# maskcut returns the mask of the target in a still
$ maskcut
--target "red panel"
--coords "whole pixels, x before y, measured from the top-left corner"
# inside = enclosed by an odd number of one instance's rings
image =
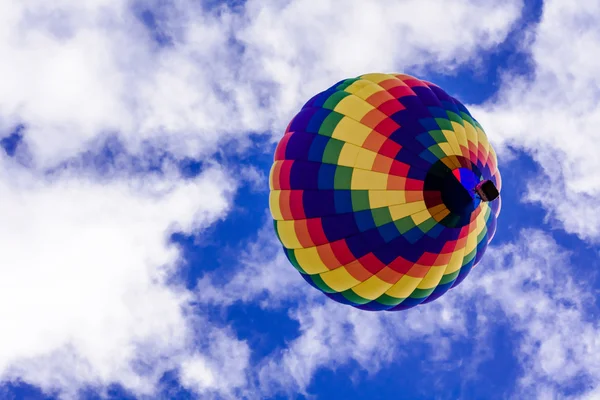
[[[348,264],[356,259],[349,249],[344,239],[339,240],[331,243],[331,246],[336,258],[344,265]]]
[[[375,274],[385,267],[386,265],[382,262],[374,255],[371,253],[368,254],[360,258],[359,260],[366,270],[367,269],[371,274]]]
[[[390,174],[400,176],[406,177],[408,173],[409,172],[410,166],[406,164],[399,161],[394,161],[390,170]]]
[[[292,134],[290,133],[289,133],[283,136],[283,137],[278,144],[275,151],[274,160],[283,160],[287,157],[285,156],[286,152],[287,145]]]
[[[403,105],[397,100],[396,99],[392,99],[385,102],[381,104],[378,108],[380,111],[389,116],[393,115],[397,112],[404,110],[406,107]]]
[[[409,178],[407,178],[406,183],[406,190],[417,191],[422,191],[423,189],[424,182],[423,181]]]
[[[376,131],[380,133],[386,137],[388,137],[393,133],[400,128],[400,125],[396,123],[396,122],[389,118],[386,118],[386,119],[380,122],[375,128]]]
[[[399,151],[400,151],[402,147],[397,143],[391,140],[387,140],[387,141],[383,143],[379,151],[379,153],[390,158],[395,158]]]
[[[309,233],[313,241],[316,245],[320,245],[328,242],[327,238],[324,232],[322,227],[322,223],[320,218],[312,218],[307,220],[307,224]]]
[[[414,263],[404,259],[405,258],[399,257],[393,261],[389,265],[390,268],[397,272],[402,274],[406,274],[414,265]]]
[[[290,209],[294,219],[304,219],[306,218],[304,210],[303,201],[303,196],[304,190],[292,190],[290,197]]]
[[[294,161],[290,160],[286,160],[282,162],[281,163],[278,181],[280,185],[280,189],[287,189],[287,190],[291,189],[290,180],[291,169]]]
[[[401,86],[400,86],[390,89],[389,92],[392,95],[396,98],[399,99],[403,97],[410,96],[416,96],[416,93],[408,86],[403,86],[405,85]]]

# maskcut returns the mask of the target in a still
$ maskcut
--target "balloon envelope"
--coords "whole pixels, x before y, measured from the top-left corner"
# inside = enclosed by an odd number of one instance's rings
[[[306,281],[336,301],[367,310],[402,310],[435,300],[462,281],[480,260],[494,235],[500,208],[500,197],[488,203],[476,194],[487,179],[500,191],[501,184],[496,155],[480,125],[460,102],[435,85],[408,75],[373,73],[342,81],[311,98],[292,120],[276,149],[270,176],[270,208],[278,237],[290,262],[302,275]]]

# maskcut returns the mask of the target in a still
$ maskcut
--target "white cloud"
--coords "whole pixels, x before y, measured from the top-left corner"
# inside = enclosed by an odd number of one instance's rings
[[[503,40],[519,12],[521,1],[497,2],[476,0],[430,1],[427,5],[414,1],[388,5],[355,1],[350,3],[295,1],[283,5],[278,2],[248,2],[242,12],[207,13],[197,2],[182,0],[160,5],[148,4],[156,12],[159,29],[172,37],[172,45],[158,49],[150,34],[133,12],[134,7],[125,1],[110,2],[101,0],[81,4],[66,0],[49,4],[39,1],[25,3],[3,2],[0,6],[0,59],[5,60],[0,67],[0,75],[11,78],[0,81],[0,128],[8,130],[19,122],[27,126],[25,138],[38,164],[48,166],[85,149],[91,141],[117,131],[131,152],[137,152],[141,142],[148,139],[176,154],[197,157],[212,152],[232,138],[245,139],[248,131],[261,132],[270,129],[279,137],[292,113],[317,90],[323,90],[337,80],[373,70],[386,70],[431,64],[435,68],[451,68],[459,63],[476,60],[478,50],[491,47]],[[142,2],[134,9],[144,9]]]
[[[159,360],[185,351],[191,340],[189,322],[184,311],[189,312],[189,292],[175,286],[166,286],[165,279],[177,266],[179,251],[168,242],[171,229],[192,232],[204,228],[227,213],[234,186],[224,172],[215,167],[208,169],[195,179],[183,181],[172,175],[162,178],[145,175],[130,179],[118,178],[100,183],[67,171],[50,179],[43,178],[3,157],[0,172],[0,190],[3,194],[0,212],[0,242],[3,250],[0,271],[0,317],[5,323],[0,334],[0,374],[5,378],[21,378],[45,388],[75,390],[85,384],[106,385],[115,381],[132,390],[147,392],[165,367]],[[135,363],[157,362],[147,375],[136,370]],[[143,185],[134,185],[136,179],[143,181]]]
[[[477,52],[501,42],[518,14],[521,1],[503,2],[468,0],[437,3],[406,2],[388,6],[355,1],[342,5],[331,2],[248,2],[241,14],[204,12],[195,1],[180,0],[161,6],[152,3],[161,29],[172,37],[173,44],[159,50],[127,1],[97,0],[83,3],[65,0],[50,3],[36,0],[25,3],[0,1],[0,91],[0,131],[8,132],[21,122],[30,170],[3,157],[0,166],[2,201],[0,235],[3,258],[0,268],[0,318],[10,322],[0,334],[0,373],[4,379],[22,379],[46,389],[59,389],[72,396],[83,385],[103,386],[116,382],[137,393],[150,393],[162,371],[180,366],[183,384],[200,393],[231,395],[247,384],[249,349],[233,332],[213,326],[206,318],[190,318],[186,306],[191,294],[184,289],[166,285],[162,278],[176,267],[181,253],[166,242],[170,230],[198,231],[227,214],[235,185],[229,172],[211,166],[194,180],[182,180],[168,167],[165,176],[139,175],[119,171],[123,160],[104,178],[76,166],[47,178],[43,170],[74,159],[110,135],[116,135],[130,154],[142,153],[146,141],[176,157],[202,158],[235,140],[239,150],[252,145],[247,132],[271,130],[279,138],[289,118],[305,99],[339,79],[372,70],[396,70],[428,63],[450,69],[459,62],[477,62]],[[242,294],[242,300],[255,299],[257,294],[283,302],[297,287],[313,294],[296,274],[268,274],[263,264],[285,266],[281,253],[273,263],[268,252],[259,261],[249,262],[250,280],[239,274],[223,293]],[[315,368],[327,364],[334,353],[314,356],[318,341],[300,338],[292,344],[292,353],[277,355],[298,388],[304,386]],[[373,316],[372,327],[363,326],[356,314],[342,308],[334,323],[349,321],[355,331],[371,329],[368,336],[353,335],[352,356],[371,366],[370,356],[377,353],[373,331],[388,323]],[[318,321],[330,305],[299,311],[293,316],[303,323],[303,332],[341,345],[339,337]],[[415,318],[411,323],[415,332],[435,332],[436,326],[454,331],[456,314],[445,308],[438,322]],[[206,291],[207,300],[230,304],[222,295]],[[278,385],[265,365],[263,376],[267,384]],[[245,47],[242,53],[231,42],[232,37]],[[250,169],[242,178],[257,179]],[[200,350],[195,344],[204,337]]]
[[[500,151],[500,145],[511,145],[523,149],[534,157],[542,166],[546,177],[530,185],[527,200],[539,203],[549,211],[549,215],[569,232],[577,234],[583,239],[596,240],[600,237],[600,210],[596,199],[600,193],[600,182],[597,172],[600,167],[596,144],[600,138],[597,128],[600,118],[600,78],[597,73],[600,66],[600,27],[599,6],[597,2],[586,3],[552,0],[543,2],[544,12],[539,24],[528,28],[529,32],[522,46],[524,51],[530,53],[534,68],[533,78],[507,75],[497,100],[481,108],[472,109]]]
[[[535,398],[548,398],[544,393],[552,393],[560,398],[567,396],[567,388],[586,392],[600,386],[600,363],[596,356],[600,350],[600,326],[592,317],[597,310],[589,281],[584,280],[577,275],[569,259],[569,253],[563,249],[547,234],[534,230],[522,231],[517,240],[513,243],[490,249],[482,266],[464,282],[466,290],[476,297],[478,314],[490,313],[496,307],[508,319],[498,321],[521,335],[513,354],[520,362],[523,372],[519,382],[520,397]],[[581,380],[588,381],[591,387],[579,387]]]

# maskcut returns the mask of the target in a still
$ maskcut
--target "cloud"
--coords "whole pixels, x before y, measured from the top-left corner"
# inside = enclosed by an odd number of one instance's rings
[[[433,373],[462,358],[464,365],[458,365],[466,385],[480,380],[479,369],[482,363],[498,355],[494,333],[499,329],[508,329],[510,342],[504,344],[512,351],[518,378],[513,389],[507,388],[507,395],[531,398],[563,397],[575,394],[590,396],[600,388],[600,365],[595,356],[600,350],[600,327],[593,317],[598,311],[594,301],[592,283],[576,273],[578,267],[571,264],[571,254],[547,234],[539,230],[527,229],[520,232],[513,242],[490,246],[482,262],[459,288],[454,289],[435,302],[400,313],[365,312],[331,301],[297,277],[298,273],[280,254],[279,246],[273,241],[267,225],[242,259],[242,264],[231,277],[216,281],[210,274],[198,282],[198,296],[201,302],[213,306],[228,307],[237,302],[257,302],[264,308],[288,309],[288,317],[299,323],[298,336],[259,361],[256,368],[261,395],[308,393],[308,389],[321,369],[336,370],[355,362],[359,369],[372,375],[409,357],[419,357],[431,363],[427,373]]]
[[[3,379],[18,379],[71,396],[85,386],[102,389],[115,381],[137,394],[153,394],[157,380],[165,370],[179,370],[182,384],[200,393],[234,395],[248,385],[249,348],[233,332],[190,309],[191,292],[165,282],[180,262],[181,252],[167,241],[173,230],[195,233],[227,215],[236,186],[233,172],[211,164],[196,178],[184,180],[169,162],[162,163],[163,174],[135,170],[134,156],[152,164],[149,147],[168,153],[173,161],[186,157],[205,160],[214,152],[243,151],[254,145],[248,133],[265,133],[279,137],[290,117],[307,97],[342,78],[372,70],[430,67],[450,70],[461,63],[476,61],[479,50],[492,48],[506,37],[522,5],[520,1],[499,3],[477,0],[444,2],[444,11],[431,12],[420,3],[410,2],[387,7],[355,1],[344,5],[343,18],[335,2],[247,2],[244,8],[204,10],[198,2],[182,0],[166,3],[95,0],[84,4],[63,0],[51,4],[37,0],[29,3],[0,2],[0,76],[9,78],[0,80],[0,132],[8,134],[21,123],[23,138],[14,159],[0,158],[1,219],[0,316],[10,323],[0,335],[0,373]],[[216,284],[208,277],[198,285],[207,288],[202,301],[227,305],[241,293],[241,301],[252,301],[259,296],[285,304],[299,287],[316,300],[318,293],[309,291],[298,276],[285,272],[283,255],[251,248],[244,263],[250,275],[237,274],[220,293],[208,290]],[[316,369],[329,364],[332,352],[316,358],[313,351],[321,338],[341,345],[339,336],[318,321],[333,306],[315,300],[316,308],[298,310],[291,316],[301,322],[303,335],[292,344],[290,352],[272,355],[284,365],[296,388],[304,387]],[[373,316],[372,326],[364,326],[357,314],[341,308],[333,322],[372,334],[353,336],[351,356],[370,366],[372,353],[387,361],[390,355],[377,353],[373,332],[378,327],[390,331],[389,323]],[[124,154],[102,174],[82,160],[116,136]],[[435,332],[436,327],[454,331],[458,317],[450,308],[412,320],[413,332]],[[267,360],[261,374],[265,384],[279,386],[272,374]],[[252,182],[262,176],[249,168],[241,177]],[[151,29],[140,16],[146,11],[155,17]],[[280,269],[280,273],[268,274],[265,265]],[[428,6],[441,8],[441,2],[431,2]],[[156,43],[158,32],[165,42]]]
[[[3,198],[0,210],[0,241],[3,251],[0,272],[0,317],[7,322],[0,333],[0,373],[4,379],[20,378],[46,389],[60,389],[72,392],[86,385],[106,385],[115,381],[134,391],[148,392],[168,364],[158,360],[185,353],[191,339],[189,321],[184,311],[189,310],[190,295],[185,289],[166,285],[166,279],[178,265],[179,251],[169,243],[169,232],[175,229],[190,233],[202,229],[225,215],[231,203],[232,186],[227,175],[217,167],[209,168],[195,179],[181,180],[174,176],[139,176],[134,179],[116,177],[107,182],[98,182],[67,170],[50,178],[38,175],[2,156],[0,167],[0,189]],[[149,363],[153,366],[148,373],[138,371],[136,365]]]
[[[537,230],[523,230],[515,242],[490,249],[482,266],[466,283],[467,288],[473,295],[482,294],[478,299],[477,310],[479,314],[489,314],[495,307],[508,319],[503,322],[520,336],[513,351],[523,372],[518,383],[519,397],[536,398],[547,398],[549,393],[562,398],[572,392],[582,394],[600,385],[600,363],[595,355],[600,351],[600,326],[592,316],[598,311],[595,305],[591,282],[579,278],[570,262],[570,254],[562,248],[547,234]]]
[[[434,1],[426,6],[415,1],[386,6],[355,1],[344,5],[342,15],[337,3],[330,1],[315,3],[300,0],[286,3],[248,1],[244,8],[232,10],[223,7],[217,12],[207,12],[197,2],[182,0],[162,4],[96,0],[82,5],[63,0],[49,5],[40,1],[21,3],[3,2],[0,14],[0,58],[7,61],[0,66],[0,74],[11,78],[0,82],[0,129],[8,131],[18,124],[26,124],[24,139],[39,166],[52,166],[64,158],[84,151],[91,142],[117,132],[131,153],[141,152],[141,143],[149,141],[171,153],[181,156],[199,157],[209,154],[233,139],[240,140],[248,147],[247,133],[271,131],[279,138],[292,113],[317,90],[323,90],[334,81],[368,71],[422,66],[428,64],[436,69],[446,69],[477,58],[477,51],[491,48],[505,38],[520,9],[521,1],[498,3],[492,1],[458,0],[443,3],[444,11],[431,12],[430,8],[441,10],[441,2]],[[169,39],[167,45],[159,46],[155,40],[157,32]],[[154,23],[146,26],[141,15],[152,15]]]
[[[583,7],[579,4],[552,0],[544,2],[543,14],[539,23],[528,27],[521,49],[529,55],[533,68],[532,74],[522,76],[507,71],[498,97],[481,108],[477,107],[473,110],[502,155],[504,146],[513,146],[524,150],[533,156],[542,167],[544,175],[529,185],[526,200],[538,203],[548,210],[549,217],[567,231],[578,235],[583,239],[595,241],[600,237],[600,220],[597,198],[600,193],[600,182],[596,172],[600,167],[595,144],[600,138],[597,128],[600,118],[599,105],[600,98],[598,70],[600,66],[600,37],[598,4],[594,3]]]

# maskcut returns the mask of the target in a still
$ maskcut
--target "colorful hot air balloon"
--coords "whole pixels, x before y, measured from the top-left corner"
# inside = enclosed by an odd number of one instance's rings
[[[494,235],[500,207],[499,191],[501,184],[496,155],[480,125],[460,102],[435,85],[407,75],[373,73],[342,81],[311,98],[290,123],[276,150],[270,177],[270,207],[277,234],[290,261],[308,282],[334,300],[366,310],[402,310],[435,300],[462,281],[480,260]]]

